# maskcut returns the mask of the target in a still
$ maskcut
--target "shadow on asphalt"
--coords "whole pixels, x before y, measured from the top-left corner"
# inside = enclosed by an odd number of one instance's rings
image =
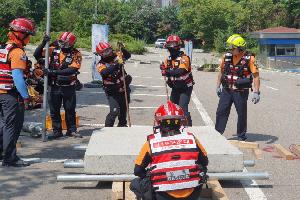
[[[236,181],[224,180],[220,180],[220,184],[221,184],[223,188],[245,188],[241,183],[240,181]],[[249,188],[273,188],[273,185],[257,185],[255,186],[249,186]]]
[[[62,188],[64,189],[76,189],[74,190],[81,189],[110,189],[112,188],[112,184],[113,182],[108,181],[106,182],[97,182],[99,183],[95,186],[85,186],[87,187],[83,186],[66,186]]]
[[[56,184],[56,180],[52,177],[56,177],[58,171],[53,169],[49,170],[42,170],[39,168],[30,167],[26,168],[0,168],[1,179],[5,181],[0,181],[1,185],[0,188],[0,196],[7,200],[12,200],[18,197],[26,196],[28,194],[37,189],[40,185],[45,184]],[[24,175],[20,175],[21,172]]]
[[[265,142],[265,144],[271,144],[275,143],[278,139],[278,137],[271,135],[255,133],[248,133],[246,134],[247,138],[246,142],[257,142],[262,141],[260,142]],[[228,140],[236,140],[239,138],[235,137],[231,137],[233,138],[228,138]]]

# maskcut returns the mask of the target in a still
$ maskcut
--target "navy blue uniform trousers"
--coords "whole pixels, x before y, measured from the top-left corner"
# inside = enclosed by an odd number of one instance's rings
[[[22,99],[17,91],[13,90],[8,92],[7,94],[0,94],[0,154],[3,154],[3,163],[10,164],[15,162],[19,159],[16,154],[16,144],[23,126],[24,118],[24,104],[22,103]]]
[[[249,94],[249,90],[248,89],[243,91],[237,91],[223,88],[219,101],[218,107],[216,113],[216,121],[215,128],[219,133],[223,134],[225,130],[232,104],[234,104],[237,112],[238,117],[237,124],[237,136],[242,139],[246,139],[247,125],[247,102]]]

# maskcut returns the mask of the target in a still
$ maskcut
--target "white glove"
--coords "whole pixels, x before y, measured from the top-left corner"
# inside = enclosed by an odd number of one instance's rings
[[[258,103],[260,100],[260,92],[253,92],[252,101],[254,104]]]

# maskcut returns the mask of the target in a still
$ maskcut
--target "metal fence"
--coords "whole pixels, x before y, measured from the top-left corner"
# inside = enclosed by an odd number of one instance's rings
[[[283,71],[296,70],[300,70],[300,58],[299,56],[297,57],[270,57],[260,58],[258,59],[259,63],[263,67],[270,69],[274,69]]]

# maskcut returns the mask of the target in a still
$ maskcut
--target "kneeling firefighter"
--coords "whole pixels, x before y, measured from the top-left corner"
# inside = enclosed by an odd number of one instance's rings
[[[194,82],[191,70],[191,65],[189,56],[182,51],[180,51],[181,45],[182,43],[179,37],[174,35],[170,35],[167,39],[165,46],[169,50],[170,55],[164,62],[160,67],[162,75],[167,77],[167,83],[172,90],[170,100],[174,103],[180,106],[184,111],[184,113],[187,118],[188,126],[192,126],[192,121],[188,107],[193,88]]]
[[[66,136],[82,137],[80,133],[77,132],[76,121],[76,89],[77,75],[79,70],[81,66],[82,57],[80,52],[74,47],[76,41],[76,37],[73,33],[69,32],[63,32],[58,38],[56,42],[52,43],[49,49],[50,58],[49,69],[43,69],[45,75],[48,75],[49,79],[48,83],[50,91],[49,92],[49,100],[48,100],[53,129],[53,135],[50,139],[56,139],[63,136],[62,132],[62,128],[60,110],[62,103],[65,111],[65,116],[67,128]],[[51,39],[46,35],[41,45],[35,50],[34,57],[38,60],[44,57],[43,53],[43,49],[47,41]]]
[[[110,111],[106,117],[105,124],[106,127],[113,127],[115,122],[116,117],[118,117],[118,127],[127,127],[127,121],[126,117],[127,113],[127,105],[126,101],[130,103],[130,90],[129,85],[132,81],[132,77],[125,72],[124,67],[124,61],[130,59],[131,55],[124,47],[122,44],[119,44],[120,48],[120,51],[114,51],[112,47],[109,43],[105,42],[100,42],[96,47],[96,52],[101,58],[97,66],[98,71],[102,77],[103,81],[103,88],[107,97],[110,107]],[[124,81],[126,85],[124,86]],[[126,92],[124,91],[126,87]]]
[[[182,108],[168,100],[167,105],[162,105],[155,111],[155,121],[154,134],[152,134],[147,137],[147,141],[143,146],[135,162],[134,174],[140,177],[133,180],[131,183],[130,189],[136,194],[138,199],[150,200],[151,199],[161,200],[166,199],[180,199],[191,200],[199,198],[202,184],[206,182],[206,175],[208,162],[207,153],[203,147],[193,134],[182,130],[182,126],[187,122]]]

